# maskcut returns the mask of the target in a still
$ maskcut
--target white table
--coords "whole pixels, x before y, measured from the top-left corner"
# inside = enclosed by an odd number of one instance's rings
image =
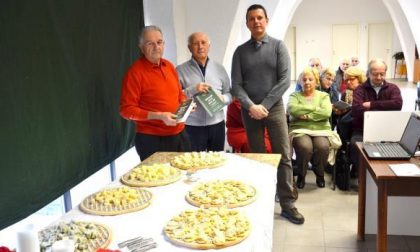
[[[257,190],[257,199],[252,204],[239,208],[250,220],[252,227],[252,231],[249,237],[237,245],[217,250],[218,251],[238,251],[243,252],[252,251],[261,252],[272,252],[272,239],[276,181],[276,166],[253,160],[235,154],[226,153],[227,161],[224,165],[217,168],[200,170],[196,173],[200,180],[193,183],[187,183],[184,176],[175,183],[159,187],[145,188],[153,193],[154,199],[150,206],[137,212],[114,216],[98,216],[83,213],[76,207],[59,220],[66,221],[72,220],[83,221],[91,221],[101,223],[109,227],[113,234],[112,240],[108,248],[116,249],[119,242],[138,236],[151,237],[159,245],[151,251],[173,252],[182,251],[198,251],[193,249],[177,246],[168,241],[162,231],[167,221],[185,209],[197,209],[185,200],[185,196],[190,189],[198,183],[218,179],[234,179],[253,185]],[[165,162],[176,153],[156,153],[143,163],[152,163],[158,161]],[[252,158],[270,160],[272,164],[276,164],[280,158],[280,154],[247,154]],[[122,183],[115,181],[110,186],[120,185]]]

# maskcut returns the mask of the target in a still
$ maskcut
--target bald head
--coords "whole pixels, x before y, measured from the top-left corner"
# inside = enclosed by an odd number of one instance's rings
[[[380,86],[383,82],[384,81],[386,76],[387,66],[384,60],[382,59],[373,59],[369,62],[368,67],[368,74],[372,85],[376,86]]]
[[[345,72],[350,65],[350,60],[347,58],[343,59],[342,59],[340,63],[340,66],[339,66],[341,70],[341,71]]]
[[[209,41],[208,35],[206,33],[202,32],[195,32],[191,34],[190,34],[188,38],[188,45],[191,45],[194,41],[195,40],[202,38],[207,39],[205,40]]]
[[[208,35],[203,32],[196,32],[191,34],[188,38],[188,47],[191,53],[192,53],[192,57],[200,64],[204,66],[207,60],[210,45],[210,41]]]
[[[320,71],[322,70],[322,66],[321,62],[319,58],[311,58],[309,61],[309,66],[311,67],[315,67]]]
[[[373,59],[369,62],[368,66],[368,70],[370,73],[372,68],[383,67],[385,68],[385,71],[387,71],[387,66],[386,62],[382,59],[378,58],[374,58],[376,59]]]

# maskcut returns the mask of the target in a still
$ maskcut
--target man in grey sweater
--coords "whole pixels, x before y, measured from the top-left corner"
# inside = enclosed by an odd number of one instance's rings
[[[248,8],[246,16],[246,24],[251,33],[251,39],[237,48],[233,56],[232,65],[232,94],[240,100],[242,108],[241,114],[247,134],[249,146],[252,152],[265,153],[264,128],[267,128],[273,153],[278,153],[282,154],[277,173],[277,191],[282,209],[281,215],[296,224],[304,224],[304,218],[298,211],[294,204],[295,199],[292,193],[293,175],[291,163],[287,123],[282,97],[290,85],[290,60],[287,49],[283,42],[266,35],[266,28],[268,20],[266,11],[263,6],[256,4]]]
[[[188,47],[192,55],[190,60],[178,66],[177,69],[180,81],[186,95],[190,98],[199,93],[206,92],[211,88],[217,93],[225,105],[231,104],[232,98],[230,91],[230,81],[225,69],[222,65],[210,59],[208,56],[210,45],[210,41],[207,35],[202,32],[195,32],[188,37]],[[192,151],[223,151],[225,142],[225,115],[223,110],[218,111],[212,116],[208,115],[200,103],[197,103],[196,111],[190,114],[186,122],[186,130],[190,138]]]

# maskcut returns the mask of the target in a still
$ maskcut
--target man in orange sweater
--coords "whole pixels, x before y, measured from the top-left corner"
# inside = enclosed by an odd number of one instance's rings
[[[123,82],[120,104],[120,115],[125,119],[134,121],[136,125],[135,147],[142,161],[157,151],[190,151],[190,143],[187,135],[184,130],[184,123],[177,123],[175,113],[181,102],[187,99],[181,88],[177,73],[174,67],[169,61],[162,58],[164,47],[163,35],[160,28],[156,26],[146,26],[141,32],[139,40],[139,47],[143,55],[131,66],[124,77]]]

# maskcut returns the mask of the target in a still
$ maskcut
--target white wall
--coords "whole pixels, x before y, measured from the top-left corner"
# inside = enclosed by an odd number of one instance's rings
[[[309,58],[314,57],[319,57],[324,66],[330,66],[335,69],[339,66],[331,66],[332,56],[332,24],[359,24],[359,58],[361,61],[360,66],[365,69],[368,61],[368,39],[368,31],[367,27],[369,23],[391,23],[392,21],[388,12],[381,0],[372,0],[368,1],[360,0],[345,1],[329,0],[305,0],[298,6],[290,24],[296,27],[296,39],[297,43],[296,48],[297,55],[296,64],[298,72],[306,66]]]
[[[315,30],[311,24],[301,24],[296,26],[296,71],[298,76],[302,69],[308,65],[309,58],[315,57],[319,57],[324,67],[331,66],[332,53],[331,55],[332,41],[331,26],[326,24],[318,24]],[[333,68],[336,69],[335,65]]]
[[[205,1],[189,0],[185,0],[185,4],[184,11],[177,7],[174,9],[180,13],[175,13],[175,16],[179,16],[183,13],[185,21],[184,27],[176,26],[177,36],[180,29],[184,28],[185,32],[177,47],[179,54],[177,64],[179,64],[187,60],[191,57],[187,47],[187,38],[191,33],[199,31],[205,32],[210,36],[211,44],[209,56],[213,59],[219,62],[223,62],[227,46],[239,0],[232,0],[228,1],[220,0]],[[177,1],[173,2],[178,5]]]
[[[399,3],[403,12],[399,18],[399,20],[403,20],[406,21],[405,31],[404,35],[403,35],[407,42],[404,48],[403,46],[406,61],[407,63],[407,72],[409,81],[413,81],[413,75],[414,71],[413,66],[415,57],[414,53],[415,49],[415,44],[417,44],[420,49],[420,2],[417,0],[398,0],[397,2]]]
[[[302,0],[297,0],[293,1],[287,0],[277,0],[278,3],[271,18],[270,25],[267,30],[272,36],[277,38],[283,40],[288,28],[288,24],[290,23],[297,8],[301,4]]]
[[[177,56],[176,61],[172,61],[176,65],[185,61],[190,58],[186,45],[187,45],[186,41],[188,36],[187,25],[187,17],[188,13],[187,8],[187,0],[177,0],[176,4],[173,6],[174,24],[174,31],[176,35],[176,46]]]
[[[173,4],[176,3],[172,0],[160,0],[156,1],[152,0],[143,0],[144,10],[144,19],[145,25],[155,25],[159,26],[162,30],[164,36],[165,44],[164,58],[168,59],[172,62],[176,62],[177,49],[176,46],[176,38],[175,34],[174,25]]]

